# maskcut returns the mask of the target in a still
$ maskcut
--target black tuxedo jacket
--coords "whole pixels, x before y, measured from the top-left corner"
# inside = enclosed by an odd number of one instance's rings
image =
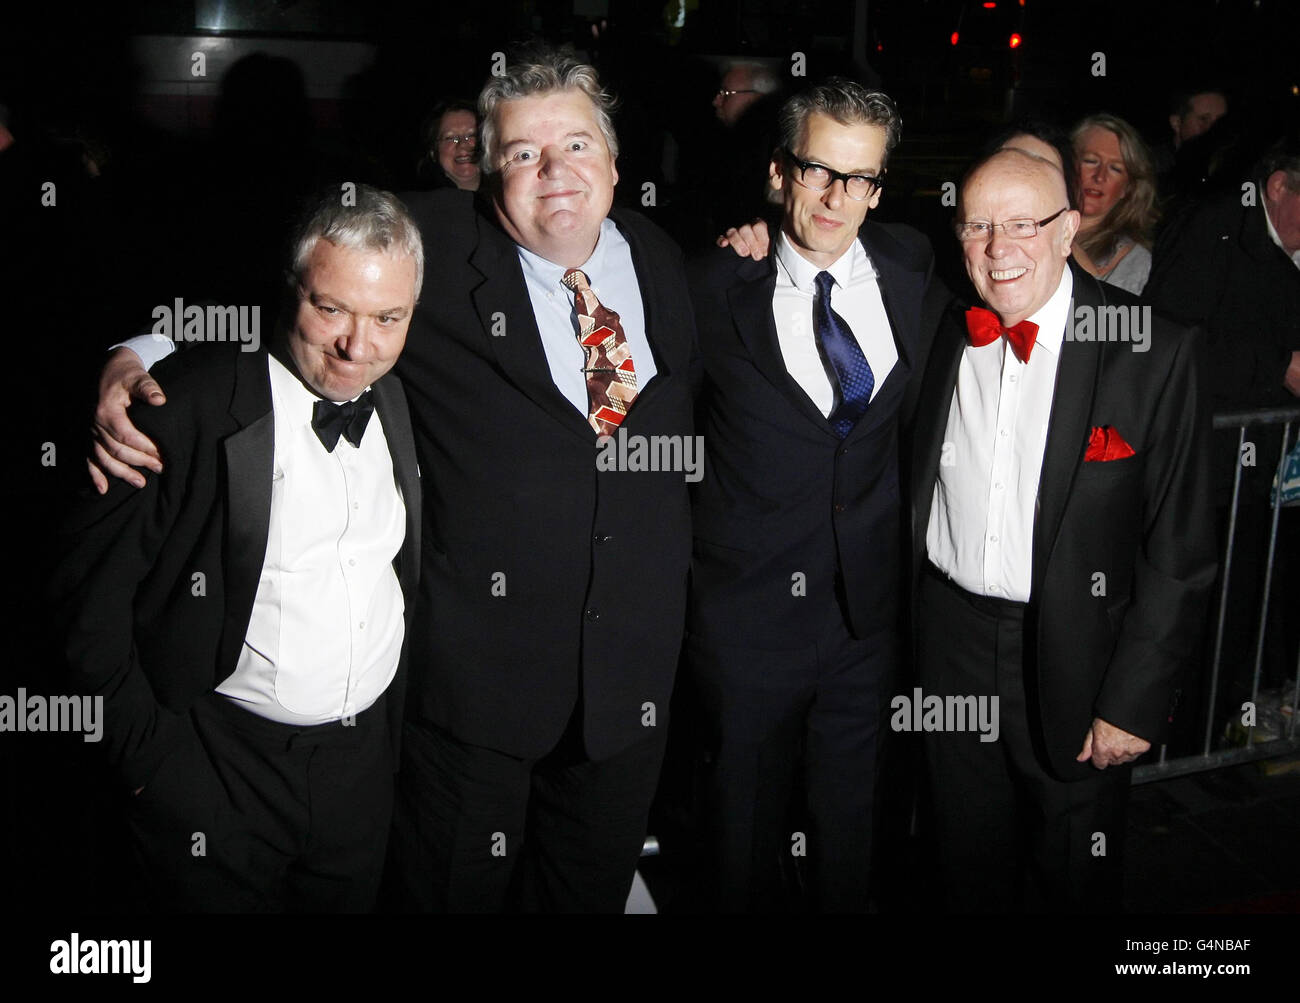
[[[1154,316],[1147,352],[1134,352],[1129,342],[1063,341],[1039,487],[1033,538],[1031,591],[1026,616],[1027,676],[1043,762],[1062,780],[1088,776],[1095,768],[1075,761],[1094,716],[1154,743],[1166,724],[1178,675],[1201,638],[1201,620],[1216,571],[1208,464],[1209,416],[1198,384],[1201,346],[1197,334]],[[912,490],[913,565],[919,572],[927,558],[925,540],[945,429],[966,335],[962,306],[955,304],[940,327],[921,390],[916,426]],[[1139,300],[1124,291],[1104,286],[1075,266],[1073,307],[1136,306]],[[1092,428],[1111,425],[1136,452],[1132,457],[1102,462],[1084,460]],[[944,624],[917,622],[916,630],[945,630]]]
[[[596,434],[553,383],[514,244],[498,226],[489,205],[459,191],[404,195],[425,236],[425,286],[398,369],[406,388],[425,482],[424,566],[409,711],[465,741],[524,758],[540,757],[556,745],[580,702],[585,749],[593,760],[608,757],[664,726],[683,629],[690,546],[689,499],[683,472],[598,471]],[[659,229],[632,212],[610,213],[631,248],[658,374],[641,391],[620,430],[627,435],[682,436],[693,434],[692,406],[699,379],[695,332],[679,250]],[[582,365],[575,339],[574,366]]]
[[[153,369],[169,398],[164,406],[133,408],[133,421],[157,445],[165,463],[162,476],[147,472],[143,490],[114,479],[106,496],[87,493],[74,509],[61,540],[63,553],[51,586],[68,628],[65,649],[76,691],[105,696],[105,740],[111,760],[130,789],[145,785],[188,726],[187,709],[236,669],[263,566],[270,519],[274,439],[271,390],[266,351],[247,353],[228,346],[201,346],[175,353]],[[398,673],[385,694],[396,753],[411,619],[418,574],[420,491],[412,434],[401,384],[391,373],[375,383],[373,392],[406,510],[406,537],[395,564],[406,603],[406,637]]]
[[[928,240],[910,227],[865,222],[858,235],[878,271],[882,297],[898,350],[898,360],[860,421],[843,441],[785,367],[772,310],[777,271],[775,253],[757,262],[721,248],[701,259],[692,270],[692,292],[707,378],[701,401],[701,423],[706,449],[705,475],[694,494],[695,543],[690,628],[693,633],[738,645],[780,647],[795,639],[812,639],[826,622],[809,614],[809,604],[839,594],[852,633],[859,638],[896,625],[903,579],[900,559],[906,537],[899,492],[899,420],[910,385],[921,369],[931,331],[922,322],[922,307],[934,260]],[[794,596],[796,573],[805,575],[806,599]]]

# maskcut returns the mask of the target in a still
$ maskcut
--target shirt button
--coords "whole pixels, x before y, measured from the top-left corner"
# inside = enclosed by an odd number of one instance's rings
[[[998,537],[995,535],[990,535],[989,539],[991,540],[989,541],[994,543],[998,542]]]
[[[607,534],[596,534],[594,537],[594,542],[598,545],[604,545],[612,540],[612,536]]]
[[[359,503],[354,501],[352,506],[354,510],[359,509]]]
[[[847,506],[842,503],[836,503],[834,506],[834,511],[837,513],[842,513],[846,510]]]
[[[1007,437],[1008,433],[1009,432],[1005,429],[1001,429],[999,433],[1000,437]]]
[[[361,621],[359,624],[359,628],[360,630],[364,630],[365,626],[365,621]]]
[[[994,486],[996,490],[1002,490],[1004,486],[1002,482],[996,482]]]
[[[1018,375],[1012,374],[1010,377],[1010,382],[1015,383],[1018,379]]]
[[[594,608],[588,608],[585,613],[586,619],[591,622],[599,621],[600,615],[599,611]]]
[[[355,566],[356,564],[356,560],[350,558],[348,561],[349,566]]]
[[[1000,591],[1000,587],[998,585],[994,584],[989,586],[989,590],[992,592],[996,592]]]

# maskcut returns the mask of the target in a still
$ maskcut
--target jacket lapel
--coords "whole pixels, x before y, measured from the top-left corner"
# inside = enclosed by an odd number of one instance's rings
[[[406,399],[399,380],[391,371],[373,385],[376,411],[381,418],[394,469],[395,480],[401,492],[406,515],[406,532],[401,550],[395,562],[401,586],[409,607],[413,599],[418,574],[421,525],[420,499],[421,489],[413,435]]]
[[[1050,554],[1060,527],[1069,493],[1086,450],[1104,343],[1063,340],[1050,416],[1042,469],[1040,475],[1033,536],[1033,561],[1031,597],[1038,595]],[[1095,310],[1105,302],[1104,290],[1094,278],[1071,264],[1073,272],[1073,299],[1070,305],[1071,317],[1077,304]]]
[[[859,231],[859,238],[878,275],[878,287],[898,355],[898,360],[873,399],[865,414],[849,435],[850,440],[898,413],[889,398],[902,393],[911,375],[917,351],[919,312],[908,314],[899,309],[900,304],[921,304],[927,277],[923,273],[905,266],[893,254],[893,242],[870,221],[865,221]]]
[[[835,435],[826,419],[806,393],[790,375],[780,348],[772,306],[777,274],[775,255],[770,253],[762,262],[745,259],[737,263],[736,281],[727,291],[728,306],[736,332],[760,373],[790,404],[792,408],[828,436]]]
[[[554,384],[514,243],[483,213],[492,211],[484,207],[477,215],[478,239],[469,263],[482,280],[471,291],[471,297],[490,348],[509,380],[540,407],[577,436],[594,441],[595,433]]]
[[[914,550],[919,559],[925,556],[925,537],[948,418],[966,339],[961,305],[954,301],[949,307],[936,336],[920,391],[914,430],[914,462],[911,487]]]
[[[226,547],[224,557],[226,604],[220,665],[233,669],[239,646],[244,640],[265,557],[268,536],[274,466],[274,423],[267,353],[239,353],[234,390],[229,411],[239,430],[224,440],[226,511]]]
[[[656,374],[649,384],[639,389],[637,398],[628,414],[629,421],[636,409],[650,394],[658,392],[660,386],[671,374],[668,351],[657,314],[656,304],[665,302],[661,276],[653,265],[653,260],[647,258],[642,240],[635,228],[628,226],[617,208],[611,210],[610,216],[629,246],[641,296],[646,335],[654,356]],[[686,295],[679,290],[673,295]]]

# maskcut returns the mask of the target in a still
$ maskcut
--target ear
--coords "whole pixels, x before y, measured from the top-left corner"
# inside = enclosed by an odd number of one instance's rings
[[[771,186],[774,190],[782,190],[784,181],[783,164],[783,159],[778,155],[774,155],[769,164],[769,178]]]
[[[1081,220],[1081,213],[1076,210],[1070,210],[1062,216],[1062,238],[1063,256],[1070,256],[1073,239],[1077,233]]]
[[[1271,202],[1275,202],[1279,200],[1285,195],[1286,189],[1287,176],[1284,171],[1278,170],[1269,175],[1265,181],[1264,190],[1265,197]]]
[[[616,157],[610,157],[610,167],[612,178],[612,187],[617,185],[619,180],[619,176],[616,165]]]

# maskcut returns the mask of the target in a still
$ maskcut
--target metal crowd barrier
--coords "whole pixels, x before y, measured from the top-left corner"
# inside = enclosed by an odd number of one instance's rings
[[[1217,620],[1203,743],[1200,754],[1168,759],[1167,746],[1161,745],[1158,761],[1135,767],[1132,783],[1139,784],[1259,760],[1300,753],[1300,738],[1297,734],[1297,708],[1300,704],[1300,656],[1291,696],[1292,715],[1283,738],[1255,743],[1255,727],[1247,728],[1245,746],[1215,749],[1213,745],[1224,634],[1232,575],[1233,548],[1236,535],[1242,475],[1241,458],[1248,426],[1281,426],[1281,452],[1277,472],[1278,484],[1290,449],[1294,447],[1293,426],[1300,421],[1300,406],[1215,414],[1213,424],[1216,430],[1237,428],[1239,432],[1231,504],[1222,567],[1221,584],[1217,600]],[[1280,506],[1273,505],[1255,645],[1251,701],[1258,709],[1260,679],[1276,551]]]

